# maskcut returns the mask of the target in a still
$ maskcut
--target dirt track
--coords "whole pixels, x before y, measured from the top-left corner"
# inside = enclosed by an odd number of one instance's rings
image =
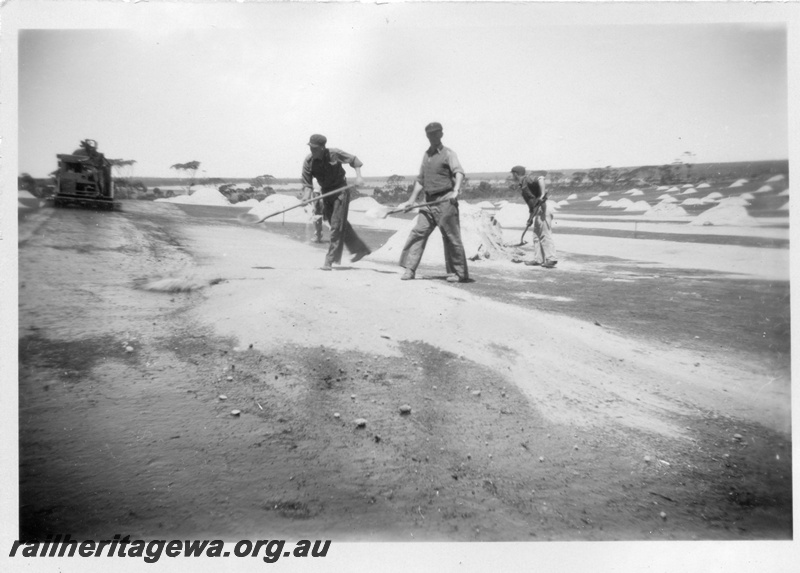
[[[401,283],[397,268],[365,261],[322,274],[320,249],[281,235],[220,220],[193,218],[171,205],[127,201],[123,213],[43,209],[20,222],[20,525],[23,538],[70,532],[73,537],[203,535],[232,539],[270,535],[382,540],[527,540],[786,539],[792,536],[791,449],[789,425],[788,325],[783,324],[788,287],[703,278],[690,286],[701,297],[715,292],[714,319],[691,323],[703,345],[690,347],[683,317],[663,294],[651,297],[650,318],[632,314],[631,326],[610,311],[594,324],[601,297],[581,296],[591,273],[547,271],[477,263],[470,270],[477,282],[454,286],[434,278]],[[742,314],[755,311],[716,295],[735,291],[760,302],[759,313],[773,312],[769,340],[758,347],[747,333],[729,329],[750,320]],[[148,292],[135,286],[155,276],[177,276],[210,286],[190,293]],[[568,313],[557,312],[559,291],[577,301]],[[547,291],[556,304],[530,296]],[[708,307],[690,305],[687,316]],[[594,260],[585,269],[612,264]]]

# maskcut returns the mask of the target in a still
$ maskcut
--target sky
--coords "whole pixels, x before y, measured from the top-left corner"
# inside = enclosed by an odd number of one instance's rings
[[[332,4],[302,3],[203,5],[184,3],[147,3],[110,6],[95,2],[36,21],[22,18],[18,34],[18,172],[43,177],[56,168],[56,153],[70,153],[83,138],[95,139],[108,158],[135,160],[133,176],[175,176],[171,165],[199,160],[201,177],[298,177],[311,133],[326,134],[329,144],[359,156],[364,177],[415,174],[427,143],[423,126],[434,120],[444,125],[444,144],[455,150],[467,173],[508,171],[515,164],[545,170],[666,164],[690,153],[695,163],[789,158],[789,121],[787,24],[777,17],[741,6],[659,7],[519,4],[501,3]]]

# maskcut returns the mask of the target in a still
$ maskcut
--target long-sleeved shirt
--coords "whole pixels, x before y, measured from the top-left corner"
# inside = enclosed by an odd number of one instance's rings
[[[419,174],[417,180],[427,195],[438,195],[452,190],[456,173],[465,174],[455,152],[440,144],[438,148],[430,147],[423,156]]]
[[[346,185],[345,171],[341,164],[345,163],[355,168],[360,168],[363,164],[356,156],[335,148],[327,148],[322,159],[314,159],[311,153],[305,158],[302,169],[302,177],[303,189],[313,189],[313,178],[317,179],[323,193],[337,189]]]

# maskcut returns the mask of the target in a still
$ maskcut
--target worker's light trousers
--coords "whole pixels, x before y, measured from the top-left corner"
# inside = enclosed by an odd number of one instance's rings
[[[468,280],[468,271],[466,255],[461,236],[459,212],[458,206],[448,201],[440,204],[424,207],[420,209],[415,227],[411,230],[401,255],[400,266],[415,272],[421,261],[428,238],[438,226],[443,239],[446,270],[448,274],[456,274],[460,279]]]

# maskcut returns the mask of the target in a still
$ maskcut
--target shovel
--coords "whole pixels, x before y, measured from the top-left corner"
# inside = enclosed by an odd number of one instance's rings
[[[450,201],[450,198],[446,198],[435,201],[422,203],[404,208],[399,208],[391,209],[385,206],[375,207],[367,211],[365,215],[371,218],[378,219],[386,219],[389,215],[409,211],[413,209],[417,209],[422,207],[435,205]]]
[[[526,244],[527,243],[524,239],[525,235],[529,229],[530,229],[531,225],[527,225],[523,231],[522,236],[521,234],[520,242],[516,245],[514,246],[521,246]]]
[[[524,230],[521,236],[520,242],[517,246],[521,246],[527,243],[524,239],[525,235],[532,225],[527,225]],[[536,208],[531,217],[532,222],[537,215],[538,216],[542,208],[542,203],[541,202]],[[543,218],[543,222],[548,228],[552,233],[552,229],[549,223],[548,223],[546,215]]]
[[[248,224],[257,224],[262,222],[267,219],[286,212],[309,204],[324,198],[341,192],[350,188],[355,187],[355,185],[348,185],[332,191],[330,191],[297,204],[286,209],[268,214],[262,217],[249,212],[238,216],[237,218],[240,222]]]

